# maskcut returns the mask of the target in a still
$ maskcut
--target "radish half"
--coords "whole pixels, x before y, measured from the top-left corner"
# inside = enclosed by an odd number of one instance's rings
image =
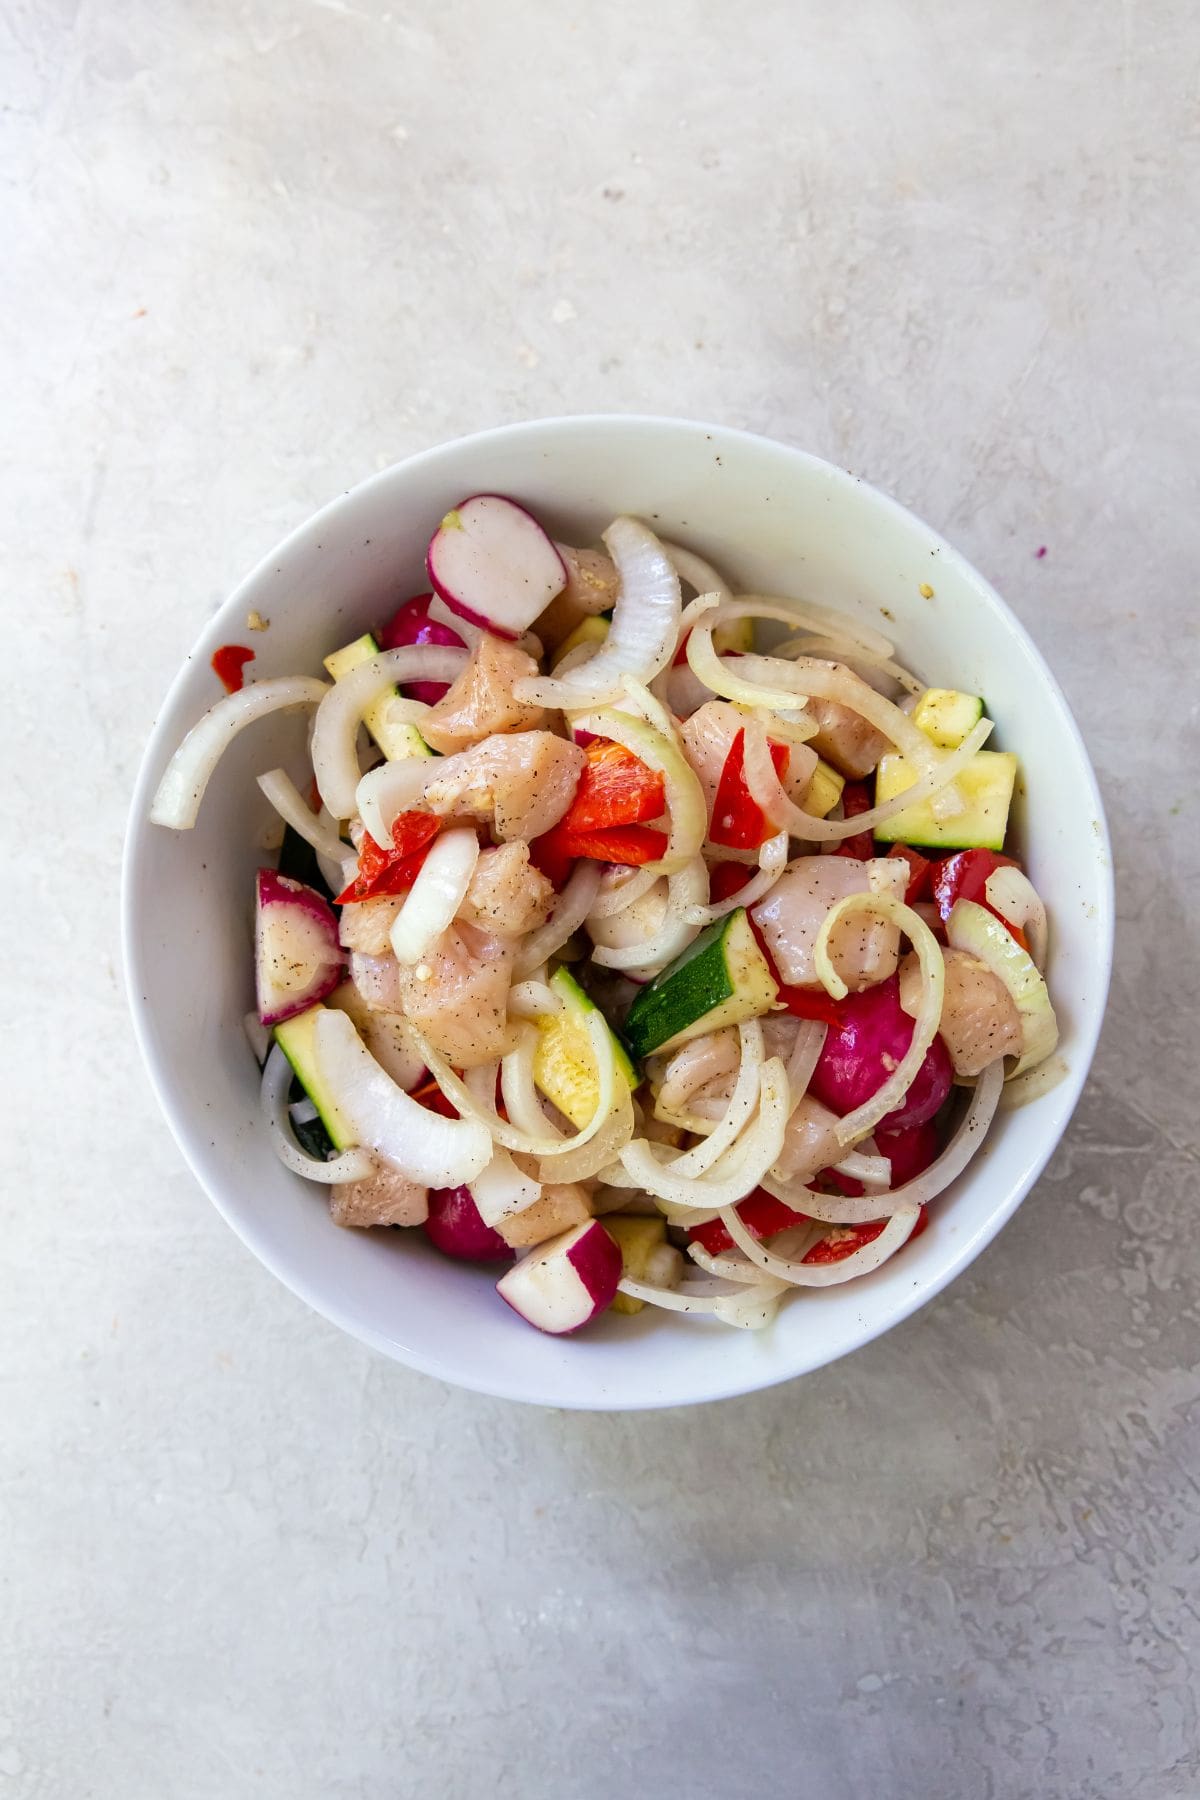
[[[328,902],[312,888],[269,869],[260,869],[256,879],[255,971],[258,1014],[263,1026],[273,1027],[300,1013],[330,994],[344,978],[346,954],[339,944],[337,922]]]
[[[557,548],[536,520],[523,507],[502,495],[482,494],[469,497],[445,515],[428,548],[427,569],[433,587],[453,612],[467,621],[509,639],[517,639],[566,585],[567,573]]]
[[[555,1335],[566,1335],[580,1329],[610,1305],[622,1275],[622,1253],[599,1221],[591,1220],[540,1246],[509,1270],[496,1285],[500,1295],[521,1317],[541,1331]]]
[[[459,1260],[482,1262],[511,1261],[515,1253],[495,1230],[483,1220],[469,1186],[463,1185],[452,1188],[432,1189],[428,1196],[428,1215],[424,1223],[424,1230],[431,1243],[446,1256]]]

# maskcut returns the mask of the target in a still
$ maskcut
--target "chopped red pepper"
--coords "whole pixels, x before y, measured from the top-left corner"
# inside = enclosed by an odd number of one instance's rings
[[[751,796],[744,774],[745,729],[738,731],[722,768],[714,802],[710,840],[715,844],[738,849],[757,849],[777,831]],[[790,757],[788,745],[769,742],[769,749],[773,767],[781,780],[785,777]]]
[[[460,1116],[454,1105],[445,1095],[435,1077],[431,1076],[412,1091],[410,1097],[428,1110],[454,1120]]]
[[[870,788],[866,782],[847,780],[842,789],[842,800],[843,818],[849,819],[870,811],[874,803]],[[833,854],[865,860],[872,858],[875,853],[873,836],[869,831],[864,831],[840,841]]]
[[[358,868],[355,878],[335,900],[335,904],[344,904],[382,896],[395,896],[407,892],[413,884],[441,823],[431,815],[415,811],[399,814],[393,824],[393,845],[390,850],[382,847],[365,832],[359,850]]]
[[[587,832],[637,824],[662,817],[665,803],[663,775],[651,769],[623,745],[604,738],[595,738],[585,746],[585,763],[572,803],[557,826],[571,832]]]
[[[910,846],[898,844],[884,846],[884,854],[890,858],[903,860],[908,864],[909,874],[904,899],[909,905],[928,896],[933,864]]]
[[[821,1265],[839,1262],[876,1239],[882,1232],[888,1220],[882,1219],[858,1226],[834,1227],[839,1235],[822,1238],[801,1258],[804,1264]],[[929,1210],[923,1206],[908,1241],[916,1238],[927,1228]]]
[[[809,990],[789,985],[783,981],[765,939],[752,916],[748,913],[747,918],[757,943],[767,963],[778,990],[777,998],[791,1015],[801,1019],[816,1020],[838,1027],[842,1022],[842,1014],[839,1004],[822,988]]]
[[[934,864],[931,882],[932,894],[943,922],[947,920],[954,905],[960,899],[975,901],[999,919],[1026,953],[1029,947],[1026,935],[1022,928],[1005,918],[986,898],[986,883],[991,874],[1001,867],[1020,867],[1014,859],[986,849],[979,848],[962,851]]]
[[[807,1216],[796,1211],[761,1188],[756,1188],[747,1198],[738,1203],[737,1212],[750,1234],[758,1241],[782,1231],[790,1226],[805,1223]],[[689,1229],[689,1237],[712,1255],[718,1255],[735,1247],[733,1238],[722,1220],[715,1219]]]
[[[211,659],[211,666],[229,693],[240,691],[244,684],[244,667],[250,661],[255,659],[255,652],[250,648],[235,644],[226,644],[216,650]]]
[[[560,890],[575,859],[584,858],[610,864],[640,867],[663,856],[668,840],[665,832],[640,825],[619,826],[603,830],[581,831],[565,829],[561,821],[558,825],[529,844],[530,861]]]
[[[724,861],[711,865],[709,873],[709,889],[710,903],[716,904],[724,901],[743,888],[752,878],[755,872],[754,867],[731,861]]]

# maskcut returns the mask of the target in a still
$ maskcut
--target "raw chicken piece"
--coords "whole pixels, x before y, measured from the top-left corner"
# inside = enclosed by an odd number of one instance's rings
[[[553,651],[575,630],[585,617],[609,612],[616,605],[620,584],[615,565],[605,552],[556,544],[567,573],[567,585],[535,621],[534,629],[548,650]]]
[[[445,758],[426,787],[423,803],[437,815],[475,818],[491,823],[500,840],[533,839],[554,825],[571,804],[585,761],[584,749],[540,729],[490,737],[473,748]]]
[[[806,708],[818,723],[819,731],[808,743],[821,756],[847,777],[861,779],[874,770],[890,742],[855,711],[839,702],[813,697],[806,702]],[[824,665],[850,675],[854,673],[840,663],[830,662]]]
[[[545,923],[554,901],[554,890],[549,880],[530,864],[526,842],[516,841],[482,852],[458,915],[461,920],[504,936],[519,937]]]
[[[985,964],[965,951],[947,947],[944,951],[945,991],[938,1031],[950,1054],[956,1076],[974,1077],[1000,1055],[1020,1054],[1022,1043],[1021,1021],[1015,1003],[1003,983]],[[900,1001],[905,1010],[915,1017],[922,983],[915,953],[908,954],[900,965]]]
[[[381,1166],[375,1173],[358,1181],[333,1185],[329,1198],[329,1210],[334,1223],[345,1228],[368,1228],[378,1226],[417,1226],[424,1222],[428,1214],[428,1190],[388,1166]]]
[[[907,865],[898,858],[858,859],[833,855],[800,857],[790,864],[768,896],[751,911],[784,982],[799,987],[820,987],[813,956],[816,940],[829,908],[848,894],[871,891],[891,894],[902,900],[906,889]],[[900,937],[897,927],[864,915],[843,920],[830,935],[830,954],[835,968],[851,990],[858,991],[890,977],[896,970]]]
[[[687,1110],[692,1098],[713,1083],[724,1082],[727,1098],[740,1064],[739,1036],[735,1027],[728,1027],[700,1036],[683,1046],[671,1056],[665,1068],[657,1099],[668,1111]]]
[[[424,960],[413,966],[398,966],[401,1007],[406,1017],[456,1069],[472,1068],[497,1059],[510,1048],[506,1009],[514,952],[513,942],[460,921],[446,931]]]
[[[467,666],[445,694],[422,719],[421,734],[432,748],[447,755],[478,743],[494,733],[534,728],[545,724],[547,716],[542,708],[516,700],[513,692],[516,681],[539,674],[535,661],[510,641],[485,633],[480,639]]]
[[[539,1198],[526,1208],[497,1222],[495,1229],[511,1248],[520,1248],[534,1246],[589,1219],[592,1215],[585,1187],[575,1183],[545,1185]]]
[[[398,963],[390,951],[386,954],[372,955],[352,951],[350,958],[350,978],[367,1008],[384,1012],[399,1012],[401,1004],[401,995]]]
[[[679,728],[685,757],[699,778],[705,793],[710,823],[721,774],[737,734],[747,724],[747,715],[728,701],[710,700],[696,709]],[[817,752],[808,745],[789,744],[788,769],[783,781],[785,791],[795,804],[801,804],[810,784],[817,762]]]
[[[837,1116],[810,1096],[804,1096],[789,1117],[782,1151],[772,1171],[781,1179],[807,1182],[823,1168],[838,1163],[847,1152],[838,1141],[835,1129],[840,1122]]]
[[[350,902],[343,906],[339,922],[339,939],[344,948],[373,957],[383,956],[390,951],[390,929],[404,902],[404,897],[381,896],[360,902]]]

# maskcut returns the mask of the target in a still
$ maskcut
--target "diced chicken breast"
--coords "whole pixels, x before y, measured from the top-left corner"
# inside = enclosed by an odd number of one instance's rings
[[[746,726],[747,715],[730,702],[711,700],[695,709],[679,728],[685,757],[697,775],[704,790],[711,825],[714,804],[722,772],[738,732]],[[800,804],[810,784],[817,761],[817,752],[808,745],[789,744],[788,768],[783,783],[785,791],[796,804]]]
[[[890,746],[888,740],[856,712],[839,702],[813,697],[807,701],[807,709],[818,722],[819,731],[808,743],[818,754],[849,778],[861,779],[876,768],[882,756]],[[844,664],[828,663],[829,667],[851,674]]]
[[[368,1008],[385,1012],[399,1012],[401,1004],[401,994],[398,963],[389,950],[386,954],[375,955],[352,951],[350,958],[350,979]]]
[[[668,1111],[686,1110],[692,1097],[713,1083],[722,1082],[730,1086],[738,1070],[741,1058],[738,1032],[735,1027],[726,1027],[691,1040],[672,1055],[666,1065],[656,1099]]]
[[[545,923],[554,902],[554,889],[549,880],[530,864],[528,846],[524,841],[516,841],[482,852],[458,915],[460,919],[502,936],[519,937]]]
[[[383,956],[390,951],[390,933],[392,925],[404,902],[404,897],[381,896],[360,902],[351,902],[343,906],[339,922],[339,939],[344,948],[373,957]]]
[[[534,630],[548,650],[555,651],[586,617],[609,612],[615,605],[621,588],[615,563],[603,551],[573,548],[559,543],[557,547],[567,572],[566,586],[535,621]]]
[[[515,1249],[533,1246],[587,1221],[592,1216],[586,1189],[575,1183],[545,1185],[539,1198],[521,1211],[500,1220],[495,1228],[504,1241]]]
[[[766,898],[752,909],[752,917],[761,931],[784,982],[799,987],[820,987],[813,955],[818,933],[831,906],[849,894],[872,891],[904,897],[907,865],[897,858],[859,859],[832,855],[800,857],[790,864]],[[830,936],[830,953],[834,968],[854,992],[891,977],[898,962],[899,934],[896,926],[862,915],[841,921]]]
[[[435,750],[448,755],[480,742],[494,733],[537,728],[547,721],[544,709],[515,699],[514,686],[518,680],[539,674],[535,661],[515,644],[486,632],[475,648],[465,669],[421,722],[421,734]]]
[[[975,1077],[1000,1055],[1020,1054],[1022,1039],[1021,1022],[1015,1003],[1002,982],[983,962],[964,951],[945,948],[945,988],[939,1032],[949,1051],[957,1076]],[[900,997],[902,1006],[915,1016],[922,984],[916,953],[909,953],[900,965]]]
[[[368,1228],[380,1226],[418,1226],[428,1217],[428,1190],[389,1166],[382,1165],[375,1173],[358,1181],[333,1185],[330,1191],[329,1210],[334,1223],[345,1228]]]
[[[459,921],[443,934],[426,957],[414,966],[398,965],[401,1007],[406,1017],[456,1069],[471,1068],[500,1058],[510,1046],[506,1010],[514,953],[513,942]]]
[[[794,1109],[788,1121],[783,1149],[773,1171],[780,1179],[807,1182],[823,1168],[838,1163],[846,1153],[836,1137],[836,1128],[840,1121],[837,1116],[810,1096],[804,1096]]]
[[[424,801],[431,811],[442,816],[472,817],[491,824],[500,840],[533,839],[554,825],[571,804],[586,759],[582,748],[543,730],[529,730],[491,737],[470,749],[445,758],[426,787]]]

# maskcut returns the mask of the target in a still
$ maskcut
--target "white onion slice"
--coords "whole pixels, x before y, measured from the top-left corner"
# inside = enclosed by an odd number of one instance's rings
[[[878,1237],[838,1262],[822,1264],[805,1264],[802,1260],[782,1257],[765,1248],[747,1229],[734,1206],[722,1210],[721,1218],[737,1246],[749,1261],[766,1273],[791,1285],[805,1287],[823,1287],[839,1285],[876,1270],[907,1242],[921,1215],[918,1205],[904,1204],[890,1217]]]
[[[519,980],[528,976],[561,948],[582,924],[591,908],[600,882],[601,866],[587,859],[579,859],[558,899],[553,912],[545,924],[527,936],[519,946],[514,963],[514,976]]]
[[[891,657],[895,647],[890,639],[866,624],[840,611],[811,602],[755,593],[739,593],[735,603],[748,609],[749,616],[771,618],[828,636],[833,636],[855,645],[872,657]]]
[[[913,910],[891,894],[855,893],[845,896],[828,911],[816,938],[813,956],[815,970],[827,992],[835,999],[843,999],[849,990],[832,963],[829,951],[830,934],[845,917],[864,913],[894,925],[908,937],[918,957],[922,986],[910,1047],[894,1071],[868,1100],[838,1121],[835,1132],[839,1143],[850,1145],[867,1135],[885,1116],[900,1104],[923,1062],[937,1030],[942,1010],[945,982],[944,960],[941,948],[927,924]]]
[[[887,1190],[891,1180],[891,1165],[888,1158],[880,1154],[873,1154],[851,1151],[833,1166],[837,1173],[879,1190]]]
[[[515,1216],[537,1202],[541,1195],[541,1184],[521,1171],[503,1146],[494,1146],[490,1162],[468,1186],[484,1224],[494,1229],[502,1220]]]
[[[243,1026],[254,1057],[260,1068],[266,1061],[272,1045],[272,1034],[270,1028],[263,1025],[256,1010],[252,1010],[243,1016]]]
[[[684,916],[686,923],[702,927],[714,922],[740,907],[748,909],[766,896],[778,880],[787,864],[789,841],[786,831],[782,831],[765,841],[758,851],[759,870],[745,885],[720,903],[691,906]]]
[[[699,935],[700,925],[691,922],[690,913],[701,907],[708,888],[707,874],[703,860],[698,856],[668,877],[667,911],[660,929],[636,945],[624,947],[593,946],[592,961],[601,967],[642,972],[665,966],[681,954]]]
[[[732,603],[734,597],[730,586],[712,565],[696,553],[666,540],[662,540],[662,547],[672,562],[681,580],[692,587],[697,596],[714,596],[718,604]]]
[[[775,1180],[769,1173],[761,1183],[766,1191],[795,1209],[825,1223],[855,1225],[890,1216],[901,1205],[922,1206],[939,1196],[959,1175],[979,1149],[996,1112],[1004,1086],[1003,1058],[989,1065],[979,1077],[969,1103],[951,1139],[935,1162],[911,1181],[892,1191],[854,1197],[818,1195],[803,1185]]]
[[[641,1137],[622,1149],[619,1161],[632,1182],[659,1198],[692,1209],[719,1208],[744,1198],[778,1159],[782,1149],[790,1107],[786,1070],[777,1057],[765,1061],[760,1070],[758,1116],[702,1178],[676,1177],[673,1172],[677,1158],[660,1158],[655,1152],[663,1148]]]
[[[287,1099],[294,1072],[280,1046],[276,1044],[270,1050],[262,1076],[260,1095],[262,1113],[272,1147],[285,1166],[307,1179],[327,1185],[366,1179],[376,1172],[377,1166],[373,1157],[364,1149],[350,1149],[327,1161],[312,1156],[301,1148],[291,1130]]]
[[[1029,879],[1019,868],[1004,865],[994,870],[985,881],[985,897],[989,905],[1009,923],[1017,926],[1025,932],[1032,960],[1039,970],[1044,969],[1048,950],[1048,928],[1046,908]]]
[[[526,979],[512,985],[508,998],[508,1010],[511,1017],[528,1020],[559,1013],[563,1010],[563,1001],[542,979]]]
[[[386,847],[392,844],[392,827],[396,818],[405,812],[422,809],[426,787],[439,768],[439,758],[413,757],[383,763],[367,772],[358,782],[355,794],[354,809],[362,819],[367,831],[378,846]]]
[[[618,1285],[618,1291],[665,1310],[712,1316],[725,1323],[747,1329],[761,1329],[772,1321],[788,1284],[761,1281],[751,1288],[734,1281],[722,1280],[683,1284],[675,1288],[666,1288],[630,1278],[623,1278]]]
[[[469,651],[473,651],[484,636],[489,635],[484,627],[452,611],[440,594],[435,593],[428,602],[426,616],[431,620],[446,626],[455,632]]]
[[[539,1032],[534,1025],[524,1022],[517,1026],[516,1046],[501,1059],[500,1068],[501,1093],[510,1124],[526,1134],[530,1141],[561,1140],[563,1135],[546,1116],[533,1076],[534,1059],[539,1041]],[[555,999],[552,990],[545,989]]]
[[[308,677],[280,677],[250,684],[216,702],[189,731],[173,755],[159,783],[148,815],[153,823],[182,831],[193,828],[206,787],[225,749],[247,725],[274,712],[307,705],[319,705],[331,691],[330,684]]]
[[[549,707],[568,709],[609,704],[620,696],[629,676],[647,685],[671,660],[676,647],[681,608],[679,578],[657,538],[639,520],[619,516],[602,536],[619,574],[620,588],[608,634],[597,655],[559,677],[523,679],[515,684],[517,699]]]
[[[757,1018],[741,1023],[738,1027],[741,1057],[737,1078],[721,1119],[699,1144],[679,1155],[670,1166],[670,1173],[674,1179],[700,1176],[709,1173],[719,1158],[730,1148],[749,1121],[759,1097],[764,1056],[763,1029]]]
[[[435,840],[391,928],[390,937],[393,952],[400,964],[412,966],[420,962],[453,921],[466,895],[479,857],[478,837],[473,827],[447,830]]]
[[[609,865],[602,869],[600,883],[588,916],[599,919],[614,916],[645,895],[660,877],[656,869],[639,868]]]
[[[339,868],[349,854],[348,848],[339,837],[332,823],[325,823],[307,806],[294,784],[282,769],[276,768],[257,777],[258,785],[279,816],[317,852]]]
[[[326,1007],[317,1016],[314,1035],[317,1067],[339,1110],[359,1139],[410,1179],[426,1186],[451,1187],[468,1183],[485,1167],[492,1154],[492,1142],[486,1127],[474,1118],[448,1119],[423,1107],[400,1088],[371,1056],[350,1019],[343,1013]],[[423,1043],[413,1032],[428,1067],[437,1074]]]
[[[787,1073],[793,1111],[806,1092],[824,1043],[828,1028],[826,1023],[816,1020],[802,1020],[787,1063]]]
[[[357,731],[366,709],[397,683],[424,680],[454,682],[467,664],[468,654],[465,650],[430,645],[409,645],[386,651],[353,669],[324,692],[316,717],[312,741],[312,759],[318,790],[335,818],[350,818],[356,809],[356,791],[361,775],[357,751]]]

